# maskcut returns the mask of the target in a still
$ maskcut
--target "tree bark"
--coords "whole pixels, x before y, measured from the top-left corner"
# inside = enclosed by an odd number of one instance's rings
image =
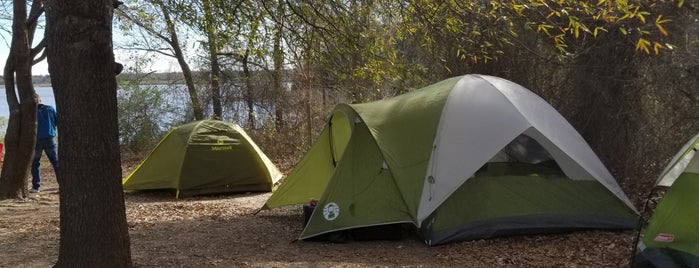
[[[248,120],[247,118],[248,123],[247,124],[250,129],[255,129],[255,122],[253,90],[252,79],[248,64],[250,50],[248,48],[241,57],[241,59],[245,81],[246,88],[245,93],[245,97],[247,108]]]
[[[285,12],[285,4],[284,0],[279,0],[278,3],[277,18],[274,31],[274,37],[273,60],[274,67],[273,78],[274,105],[275,109],[275,123],[276,131],[280,133],[284,130],[284,113],[285,112],[283,104],[284,96],[283,97],[284,91],[282,77],[284,57],[284,53],[282,46],[283,20]]]
[[[308,40],[306,40],[306,46],[304,63],[303,76],[303,88],[306,92],[305,104],[306,112],[305,110],[307,124],[306,129],[306,141],[308,145],[312,144],[313,140],[313,131],[312,98],[313,75],[312,66],[312,50],[313,36]]]
[[[37,103],[34,97],[34,89],[31,78],[32,55],[31,50],[31,42],[36,24],[27,18],[27,2],[23,0],[13,0],[13,30],[11,47],[4,71],[6,97],[10,114],[4,142],[6,155],[0,177],[0,200],[7,199],[24,199],[27,195],[27,177],[33,154],[36,135],[36,111]],[[32,15],[36,12],[40,12],[41,1],[34,1],[32,8]],[[15,90],[19,93],[19,102]]]
[[[118,139],[116,83],[114,57],[112,43],[113,0],[46,0],[46,24],[45,37],[49,71],[57,105],[60,134],[59,138],[60,186],[60,231],[59,256],[55,267],[132,267],[131,256],[123,193],[121,186],[121,169]]]

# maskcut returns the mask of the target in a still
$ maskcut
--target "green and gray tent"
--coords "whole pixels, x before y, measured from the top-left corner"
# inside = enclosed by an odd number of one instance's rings
[[[234,192],[263,191],[271,191],[273,186],[283,176],[277,168],[244,131],[241,127],[235,124],[216,120],[202,120],[185,124],[171,129],[153,150],[127,178],[122,181],[123,188],[127,190],[172,189],[177,191],[177,196]]]
[[[587,228],[631,229],[636,225],[636,211],[615,180],[579,134],[559,113],[540,97],[515,83],[496,77],[481,75],[466,75],[449,79],[406,94],[370,103],[337,106],[314,144],[266,203],[264,208],[272,208],[318,200],[318,204],[301,234],[302,239],[340,230],[398,223],[412,223],[428,245],[514,234],[549,232]]]
[[[695,155],[699,147],[699,135],[695,135],[689,142],[685,144],[660,175],[651,195],[650,202],[657,202],[649,220],[640,233],[633,263],[633,267],[699,267],[699,156]]]

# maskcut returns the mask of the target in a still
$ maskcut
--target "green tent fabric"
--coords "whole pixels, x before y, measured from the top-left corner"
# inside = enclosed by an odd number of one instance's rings
[[[310,217],[301,235],[303,239],[341,230],[398,223],[411,223],[429,246],[453,241],[485,238],[500,235],[568,230],[583,228],[634,228],[636,217],[635,210],[616,182],[582,138],[563,117],[542,99],[521,86],[500,78],[482,75],[466,75],[449,79],[403,95],[363,104],[339,104],[334,110],[321,134],[294,169],[267,201],[264,208],[272,208],[318,200],[317,207]]]
[[[201,120],[182,125],[171,129],[153,150],[128,177],[123,180],[123,188],[127,190],[172,189],[177,191],[177,196],[231,192],[264,191],[271,191],[275,183],[283,176],[276,167],[244,131],[241,127],[235,124],[216,120]]]
[[[699,157],[696,157],[696,152],[699,148],[699,135],[696,135],[682,148],[661,174],[656,184],[654,191],[666,191],[657,204],[647,225],[640,235],[634,258],[634,267],[699,267]]]

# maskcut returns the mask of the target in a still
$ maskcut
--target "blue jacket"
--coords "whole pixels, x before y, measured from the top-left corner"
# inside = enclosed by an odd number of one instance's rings
[[[37,115],[37,139],[51,138],[56,136],[56,130],[57,122],[56,113],[55,109],[51,106],[42,104],[38,104]]]

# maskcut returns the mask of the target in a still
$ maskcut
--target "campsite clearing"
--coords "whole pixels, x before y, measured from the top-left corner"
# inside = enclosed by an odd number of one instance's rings
[[[139,267],[627,267],[629,262],[633,235],[631,231],[619,232],[590,231],[556,235],[532,235],[453,243],[430,248],[413,237],[395,241],[373,241],[333,244],[322,242],[291,242],[300,234],[303,218],[301,206],[292,206],[254,213],[269,197],[270,193],[198,197],[175,200],[171,193],[129,193],[125,195],[134,266]],[[52,171],[49,167],[42,172],[46,179],[42,192],[25,201],[0,201],[0,267],[51,267],[58,258],[59,230],[58,194]],[[137,165],[138,161],[125,161],[123,171],[126,175]]]

